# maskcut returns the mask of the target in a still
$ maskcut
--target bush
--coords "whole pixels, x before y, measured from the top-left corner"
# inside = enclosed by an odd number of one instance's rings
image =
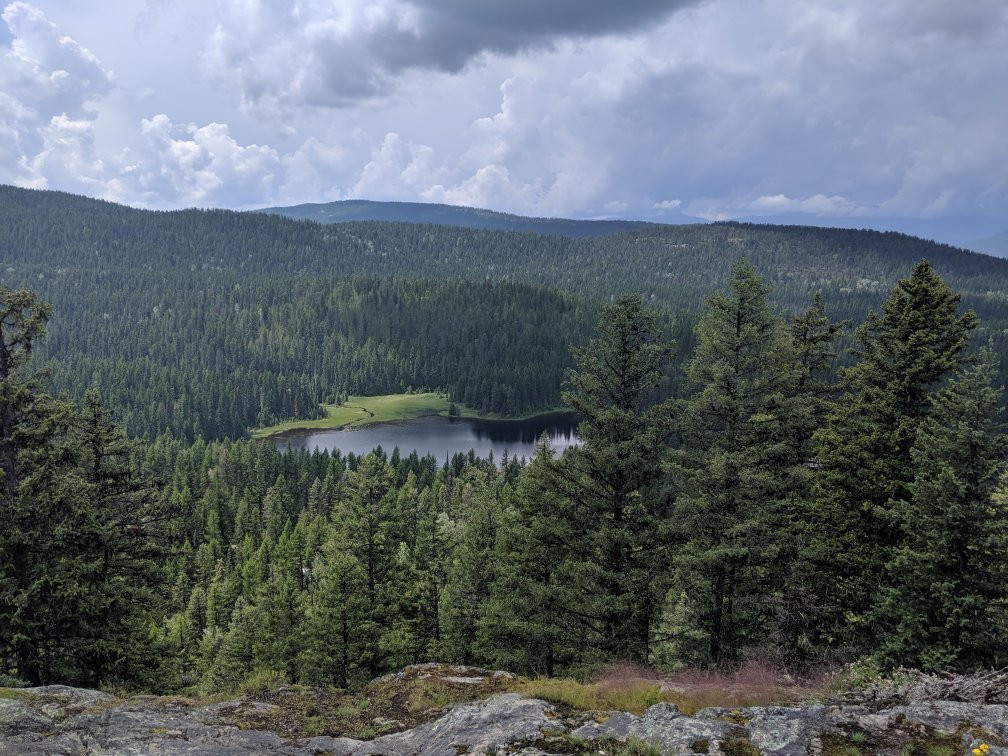
[[[284,674],[269,669],[259,668],[249,674],[237,687],[237,692],[250,695],[261,694],[284,686],[290,683]]]

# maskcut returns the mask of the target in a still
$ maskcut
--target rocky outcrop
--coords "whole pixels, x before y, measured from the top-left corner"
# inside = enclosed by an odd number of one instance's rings
[[[774,754],[965,753],[979,751],[987,756],[1008,755],[1008,705],[952,701],[907,702],[883,706],[874,703],[728,709],[708,708],[688,717],[670,704],[656,704],[639,716],[623,712],[574,712],[514,693],[491,693],[482,700],[453,704],[431,718],[367,740],[325,735],[294,737],[260,728],[235,726],[234,722],[269,722],[283,707],[252,698],[201,705],[188,699],[141,697],[118,699],[97,691],[49,686],[23,690],[0,690],[0,754],[316,754],[407,754],[456,756],[463,753],[600,753],[640,752],[645,745],[661,753]],[[377,691],[403,680],[437,678],[454,686],[494,686],[507,679],[485,669],[419,667],[375,682]]]

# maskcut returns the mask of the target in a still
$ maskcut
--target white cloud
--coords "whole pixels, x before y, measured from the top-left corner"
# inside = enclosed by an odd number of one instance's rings
[[[345,107],[394,95],[400,75],[411,70],[459,73],[471,62],[487,54],[511,56],[525,50],[551,49],[558,40],[568,38],[584,39],[641,28],[696,0],[625,0],[619,4],[556,0],[546,4],[533,0],[345,0],[339,3],[315,0],[294,4],[231,1],[220,15],[204,54],[206,69],[239,89],[244,105],[274,114],[300,105]]]
[[[752,201],[747,208],[752,214],[769,214],[795,212],[823,215],[845,216],[858,213],[859,209],[847,198],[834,195],[828,197],[822,194],[818,194],[802,199],[794,199],[782,194],[777,194],[770,196],[761,196]]]
[[[150,150],[141,157],[140,164],[133,172],[135,181],[142,191],[157,197],[172,197],[176,204],[219,204],[225,195],[232,204],[241,205],[258,202],[275,191],[281,159],[276,150],[268,146],[239,144],[230,134],[227,124],[212,123],[199,127],[193,124],[177,126],[163,113],[142,121],[141,129]]]
[[[0,179],[27,186],[44,187],[53,184],[74,190],[103,194],[103,188],[94,175],[101,172],[101,162],[93,153],[93,100],[107,93],[113,86],[112,76],[91,52],[58,30],[36,7],[23,2],[7,4],[0,16],[12,35],[10,46],[0,52],[0,174]]]

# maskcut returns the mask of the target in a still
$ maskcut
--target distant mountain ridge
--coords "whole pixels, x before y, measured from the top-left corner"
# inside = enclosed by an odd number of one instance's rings
[[[969,249],[982,253],[988,254],[1000,257],[1008,257],[1008,230],[997,234],[968,242],[964,246]]]
[[[626,220],[586,220],[540,217],[528,217],[478,208],[432,203],[359,200],[343,200],[326,203],[309,203],[286,207],[272,207],[254,211],[279,215],[298,220],[310,220],[325,224],[358,221],[385,221],[433,224],[475,229],[529,232],[575,238],[602,236],[658,225],[644,221]]]

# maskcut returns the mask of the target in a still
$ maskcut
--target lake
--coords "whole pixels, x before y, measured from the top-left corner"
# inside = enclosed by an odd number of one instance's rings
[[[420,457],[431,453],[440,463],[457,453],[467,453],[472,449],[478,457],[487,457],[491,451],[498,462],[506,450],[509,456],[531,458],[535,441],[545,432],[549,434],[550,443],[559,454],[566,448],[577,443],[575,415],[561,411],[522,420],[457,419],[440,416],[423,417],[413,420],[384,423],[356,430],[292,431],[272,437],[278,448],[339,451],[343,454],[365,455],[380,445],[388,455],[398,446],[401,456],[407,456],[415,449]]]

